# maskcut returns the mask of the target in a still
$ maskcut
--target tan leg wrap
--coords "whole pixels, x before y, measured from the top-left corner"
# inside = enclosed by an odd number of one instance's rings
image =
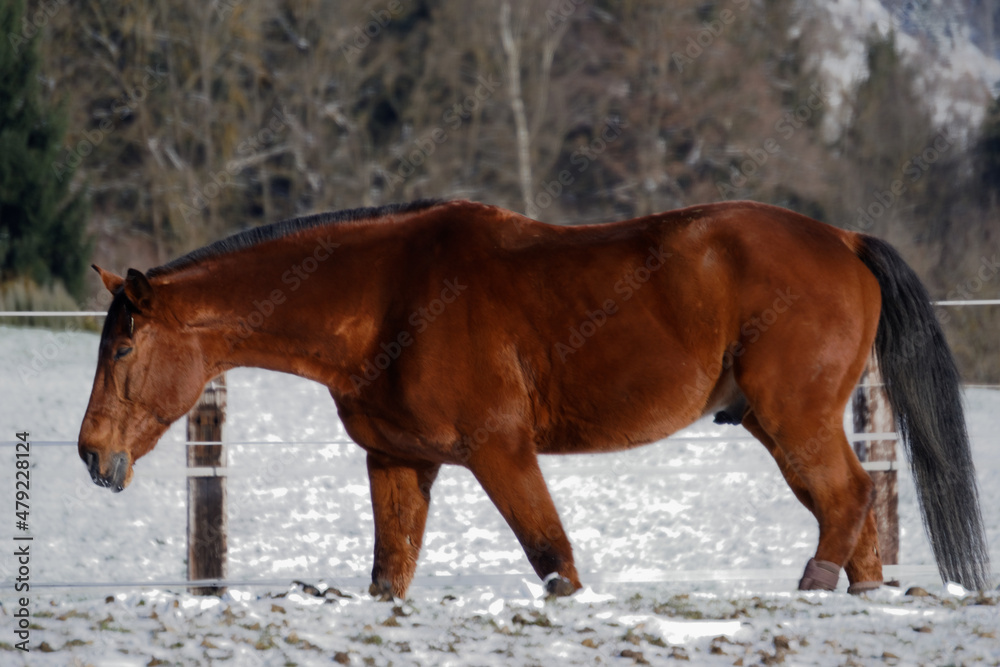
[[[811,558],[807,564],[802,578],[799,583],[799,590],[827,590],[831,591],[835,590],[839,579],[840,567],[834,563]]]

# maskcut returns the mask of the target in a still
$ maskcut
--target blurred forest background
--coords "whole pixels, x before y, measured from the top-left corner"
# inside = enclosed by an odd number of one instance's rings
[[[0,15],[0,290],[5,308],[99,308],[99,284],[86,267],[94,260],[111,269],[148,268],[232,232],[304,213],[430,197],[474,199],[515,209],[551,223],[573,224],[626,218],[702,202],[746,198],[786,206],[832,224],[875,234],[896,245],[939,299],[1000,297],[1000,73],[991,81],[1000,53],[1000,1],[910,2],[887,0],[673,0],[380,0],[352,3],[323,0],[93,0],[86,2],[4,0]],[[1000,307],[948,309],[948,333],[968,382],[1000,382]]]

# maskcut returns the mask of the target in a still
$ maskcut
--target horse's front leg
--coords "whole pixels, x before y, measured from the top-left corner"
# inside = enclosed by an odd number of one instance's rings
[[[549,595],[562,596],[569,595],[581,588],[572,553],[572,549],[542,475],[534,451],[526,447],[511,446],[499,436],[494,436],[492,440],[475,451],[468,462],[468,466],[503,516],[521,544],[532,567],[545,584]]]
[[[375,534],[374,563],[370,593],[381,600],[404,598],[413,577],[422,543],[430,500],[430,490],[439,470],[439,464],[403,462],[381,454],[371,452],[366,455],[374,514]]]

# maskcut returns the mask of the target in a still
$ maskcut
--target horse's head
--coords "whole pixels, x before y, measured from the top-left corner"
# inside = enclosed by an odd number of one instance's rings
[[[97,368],[92,392],[78,440],[78,450],[95,483],[119,492],[131,482],[134,462],[151,450],[169,425],[185,414],[196,402],[207,380],[204,360],[198,336],[185,331],[171,309],[157,293],[145,275],[131,268],[124,278],[95,267],[113,298],[101,336]]]

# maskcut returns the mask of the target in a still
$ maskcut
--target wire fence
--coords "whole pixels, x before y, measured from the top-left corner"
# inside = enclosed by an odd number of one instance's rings
[[[635,583],[725,581],[791,581],[801,577],[801,568],[675,570],[640,570],[617,573],[596,572],[586,573],[586,581],[594,583]],[[86,582],[32,582],[32,586],[39,589],[188,589],[195,587],[249,588],[254,587],[287,587],[295,581],[295,577],[276,579],[222,579]],[[533,581],[534,574],[518,574],[446,575],[416,576],[413,586],[508,586]],[[157,478],[214,477],[253,477],[266,468],[243,463],[240,467],[162,467],[154,473]],[[643,470],[671,474],[717,474],[773,472],[773,465],[754,468],[717,465],[683,466],[663,465]],[[220,443],[229,446],[272,447],[348,445],[344,440],[291,440],[275,441],[226,440]],[[105,317],[105,311],[0,311],[0,318],[57,317]],[[670,436],[665,442],[725,445],[757,443],[753,437],[703,436]],[[912,565],[885,565],[885,579],[932,576],[938,571],[934,566]],[[933,301],[935,307],[1000,306],[1000,299]],[[899,439],[895,432],[847,433],[849,442],[867,442]],[[864,461],[861,466],[871,472],[906,470],[906,465],[898,461]],[[283,467],[282,473],[299,477],[336,475],[336,471],[324,473],[311,466],[296,468]],[[592,464],[560,468],[560,474],[601,474],[605,466]],[[363,577],[334,577],[336,585],[363,589],[369,581]],[[77,447],[77,441],[61,440],[32,440],[32,447]],[[184,447],[220,444],[216,442],[184,441],[163,441],[159,446]],[[1000,384],[967,384],[967,388],[1000,389]],[[18,441],[0,441],[0,448],[13,447]],[[14,582],[0,582],[0,587],[12,587]]]
[[[739,581],[744,582],[773,582],[779,585],[797,580],[801,575],[800,567],[777,567],[773,568],[720,568],[687,570],[640,569],[622,572],[589,572],[581,574],[589,584],[623,584]],[[31,584],[36,589],[99,590],[153,589],[186,590],[194,587],[257,588],[281,589],[291,586],[295,581],[313,578],[305,574],[283,578],[200,579],[196,580],[170,579],[146,581],[36,581]],[[509,588],[534,582],[534,574],[526,572],[517,574],[419,575],[413,580],[413,586],[435,588],[485,586]],[[267,470],[266,464],[257,466],[244,463],[238,467],[212,468],[161,467],[145,473],[159,479],[181,479],[188,476],[208,476],[251,477]],[[711,465],[693,466],[663,466],[643,467],[644,474],[692,474],[713,475],[735,473],[775,473],[774,466],[740,467]],[[222,443],[231,446],[271,447],[349,445],[345,440],[305,440],[261,441],[235,440]],[[933,578],[937,572],[936,566],[899,564],[883,566],[885,579]],[[664,441],[676,444],[690,443],[723,446],[758,442],[752,437],[699,436],[672,436]],[[327,585],[364,591],[370,581],[364,576],[337,576],[324,579]],[[608,474],[610,469],[598,463],[575,466],[560,466],[559,476],[587,474],[595,475]],[[298,478],[336,476],[338,470],[322,471],[314,467],[282,468],[282,474]],[[869,461],[861,464],[869,471],[906,470],[905,464],[887,461]],[[895,439],[896,433],[848,433],[849,439],[866,441]],[[77,446],[76,441],[53,440],[49,441],[32,441],[32,446],[59,448]],[[176,448],[213,443],[168,441],[160,444]],[[0,441],[0,447],[13,447],[17,441]],[[12,582],[1,582],[2,587],[13,586]],[[972,437],[985,437],[974,433]]]

